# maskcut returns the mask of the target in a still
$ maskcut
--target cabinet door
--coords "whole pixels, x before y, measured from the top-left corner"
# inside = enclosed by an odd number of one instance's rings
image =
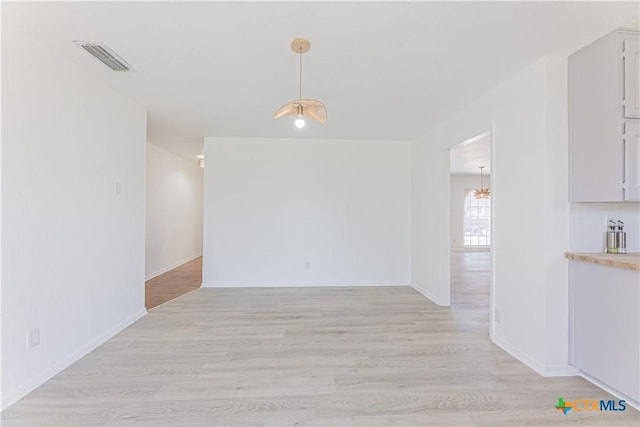
[[[624,65],[623,69],[624,75],[624,109],[626,118],[640,118],[640,52],[639,54],[640,45],[637,39],[626,39],[624,42],[624,48],[623,57]]]
[[[638,273],[634,271],[577,261],[569,261],[571,314],[571,363],[585,373],[637,401],[640,399],[640,386],[638,380],[640,376],[640,336],[638,300],[639,296]]]
[[[640,201],[640,124],[636,121],[627,121],[624,126],[625,130],[623,137],[624,153],[624,178],[625,200],[632,201]]]

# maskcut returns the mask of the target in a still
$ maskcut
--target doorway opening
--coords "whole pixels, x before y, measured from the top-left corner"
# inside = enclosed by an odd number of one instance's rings
[[[454,145],[448,150],[449,156],[449,225],[448,236],[450,252],[449,291],[451,307],[465,305],[465,313],[473,313],[474,319],[480,329],[487,332],[492,336],[492,293],[491,286],[492,254],[491,250],[492,240],[492,198],[491,185],[492,179],[491,166],[492,132],[485,132]]]

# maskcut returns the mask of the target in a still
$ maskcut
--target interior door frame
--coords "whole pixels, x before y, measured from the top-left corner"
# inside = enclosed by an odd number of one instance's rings
[[[440,251],[443,255],[439,264],[439,277],[441,301],[442,305],[450,305],[451,286],[450,275],[451,232],[450,227],[451,203],[450,197],[451,179],[450,167],[451,149],[462,144],[469,144],[488,137],[490,141],[490,154],[492,199],[491,208],[491,245],[489,250],[491,254],[491,268],[489,290],[489,338],[493,340],[495,329],[494,313],[495,301],[494,283],[495,267],[495,228],[496,224],[495,193],[497,178],[495,162],[494,128],[492,124],[488,130],[460,141],[453,141],[451,145],[442,151],[440,158],[441,163],[440,188],[440,211],[439,215],[442,226],[439,230],[439,240]]]

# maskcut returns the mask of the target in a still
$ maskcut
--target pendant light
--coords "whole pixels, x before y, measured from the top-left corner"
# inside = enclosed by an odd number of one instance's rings
[[[327,116],[327,111],[325,106],[321,101],[313,99],[303,99],[301,94],[302,88],[302,55],[310,50],[310,42],[305,39],[300,38],[292,40],[291,49],[299,55],[299,87],[298,98],[286,104],[277,110],[274,116],[274,120],[286,115],[296,115],[295,126],[302,129],[305,125],[305,118],[317,121],[321,123],[325,123]]]
[[[480,170],[480,174],[481,182],[480,188],[475,190],[472,196],[476,199],[486,199],[490,197],[490,191],[488,188],[484,188],[483,185],[483,172],[484,166],[479,166]]]

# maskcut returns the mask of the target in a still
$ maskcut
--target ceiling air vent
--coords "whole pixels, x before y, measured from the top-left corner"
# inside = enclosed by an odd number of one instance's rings
[[[135,70],[121,57],[102,43],[76,42],[86,51],[110,68],[111,70],[121,72],[130,72]]]

